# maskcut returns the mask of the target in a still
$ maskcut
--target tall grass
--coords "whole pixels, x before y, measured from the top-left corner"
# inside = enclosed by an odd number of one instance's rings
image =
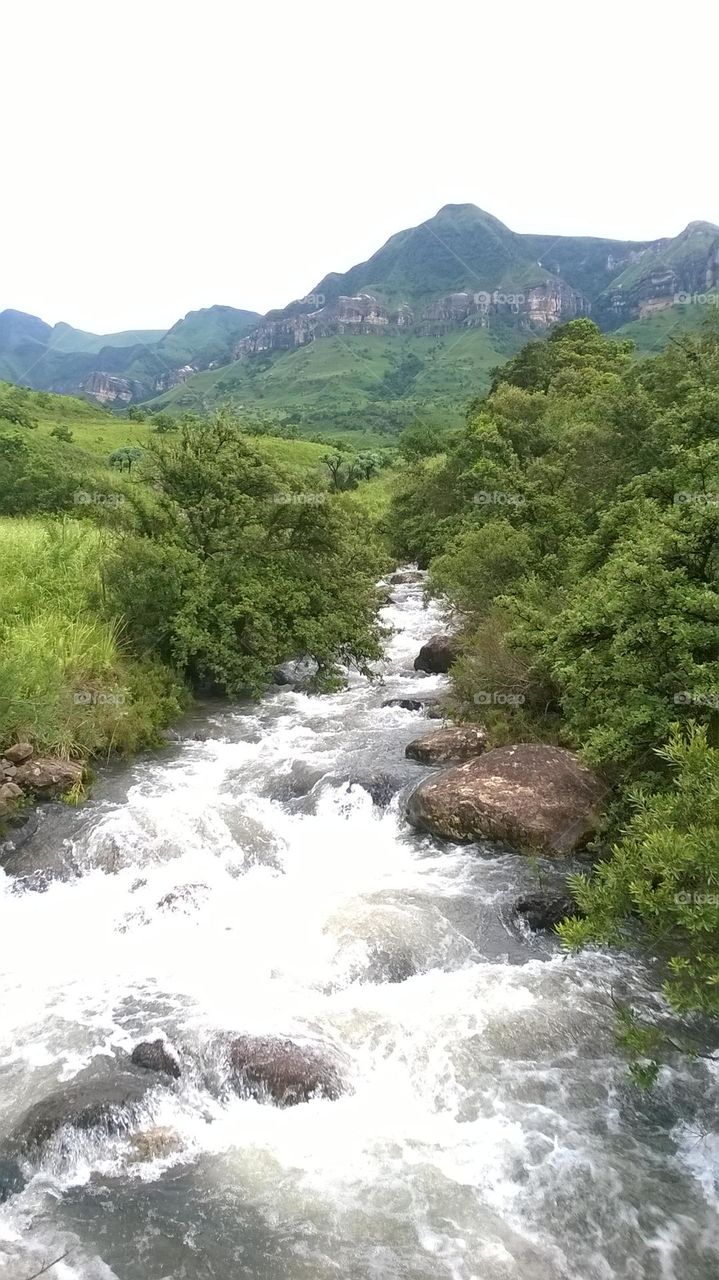
[[[169,673],[136,661],[122,647],[120,621],[103,615],[101,564],[111,535],[88,523],[75,520],[0,519],[0,748],[15,740],[30,740],[38,750],[66,757],[86,757],[115,749],[132,751],[156,738],[159,727],[179,711],[183,693]]]

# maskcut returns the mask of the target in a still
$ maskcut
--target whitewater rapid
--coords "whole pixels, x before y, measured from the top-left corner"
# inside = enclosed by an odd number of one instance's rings
[[[159,1126],[173,1133],[173,1151],[149,1162],[135,1159],[131,1135],[64,1131],[25,1170],[28,1186],[0,1207],[0,1280],[22,1280],[65,1252],[49,1280],[445,1280],[715,1280],[719,1270],[719,1141],[714,1133],[719,1086],[713,1063],[680,1061],[664,1069],[651,1095],[633,1089],[615,1047],[612,997],[629,995],[651,1015],[663,1013],[650,976],[635,957],[594,952],[567,958],[553,939],[524,932],[511,910],[518,895],[555,882],[561,870],[488,845],[456,846],[421,837],[403,822],[403,797],[428,771],[403,756],[406,743],[434,726],[420,714],[381,703],[441,691],[445,679],[412,671],[419,644],[443,626],[438,605],[423,605],[421,585],[397,586],[381,617],[393,629],[373,682],[351,674],[345,690],[323,697],[280,689],[256,705],[215,704],[193,713],[164,752],[103,774],[83,809],[47,808],[13,875],[0,873],[0,1140],[28,1107],[87,1069],[111,1070],[114,1054],[159,1035],[177,1045],[188,1068],[174,1089],[159,1081],[143,1105],[138,1130]],[[284,1109],[233,1096],[212,1078],[212,1046],[224,1032],[275,1033],[331,1043],[347,1063],[350,1089],[345,1096]]]

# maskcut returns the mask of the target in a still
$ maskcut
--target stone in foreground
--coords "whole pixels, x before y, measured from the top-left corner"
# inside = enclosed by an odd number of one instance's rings
[[[405,749],[405,755],[422,763],[430,764],[464,760],[478,756],[486,749],[486,731],[478,726],[459,727],[440,729],[410,742]]]
[[[606,790],[600,779],[584,766],[577,755],[559,747],[530,743],[499,748],[432,777],[419,784],[409,797],[406,816],[412,825],[440,837],[456,841],[495,840],[510,844],[525,852],[538,852],[553,855],[567,854],[583,844],[596,831]]]
[[[457,637],[450,634],[435,634],[423,645],[414,661],[414,669],[431,674],[445,674],[460,655],[461,646]]]
[[[514,909],[532,931],[553,931],[558,924],[567,917],[574,917],[582,914],[578,906],[569,894],[549,896],[537,894],[524,896],[515,902]]]
[[[38,758],[18,766],[13,781],[24,790],[44,798],[64,793],[82,781],[83,767],[72,761],[50,758]]]

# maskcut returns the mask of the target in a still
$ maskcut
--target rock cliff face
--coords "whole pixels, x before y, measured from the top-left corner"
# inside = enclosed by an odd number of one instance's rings
[[[79,384],[79,390],[101,404],[112,404],[118,402],[124,404],[130,403],[136,395],[137,387],[132,381],[103,372],[99,371],[93,373]],[[64,390],[64,388],[57,386],[52,389]]]
[[[447,294],[416,310],[406,302],[391,308],[371,293],[363,293],[354,297],[340,296],[328,303],[303,312],[295,310],[295,304],[285,312],[269,314],[257,329],[238,343],[234,353],[236,359],[265,352],[292,350],[322,337],[346,334],[359,335],[381,335],[396,332],[413,332],[421,336],[440,337],[451,331],[465,327],[490,327],[501,319],[526,329],[544,329],[556,323],[590,313],[590,303],[578,292],[559,280],[528,288],[526,292],[493,290],[460,291]]]

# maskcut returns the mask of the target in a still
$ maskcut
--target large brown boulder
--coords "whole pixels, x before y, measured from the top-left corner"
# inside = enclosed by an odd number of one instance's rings
[[[345,1087],[340,1065],[330,1048],[326,1046],[302,1044],[276,1036],[256,1036],[244,1035],[234,1039],[230,1045],[230,1062],[236,1089],[261,1101],[271,1100],[281,1106],[289,1106],[318,1096],[335,1100],[344,1092]]]
[[[435,634],[423,645],[414,661],[414,669],[432,674],[445,674],[461,654],[461,646],[457,636],[450,634]]]
[[[416,570],[404,570],[393,573],[388,580],[391,585],[402,585],[418,583],[423,581],[425,574]]]
[[[439,773],[419,784],[409,797],[406,816],[413,825],[445,839],[469,841],[485,838],[506,842],[524,851],[565,855],[582,844],[596,829],[606,788],[575,754],[559,747],[528,743],[495,749],[474,760]]]
[[[22,764],[17,768],[13,781],[24,790],[45,798],[68,791],[82,780],[83,772],[82,766],[72,761],[50,758],[38,758]]]
[[[463,760],[478,756],[486,748],[486,731],[478,726],[461,726],[440,729],[410,742],[405,749],[405,755],[422,763],[433,764],[456,760]]]

